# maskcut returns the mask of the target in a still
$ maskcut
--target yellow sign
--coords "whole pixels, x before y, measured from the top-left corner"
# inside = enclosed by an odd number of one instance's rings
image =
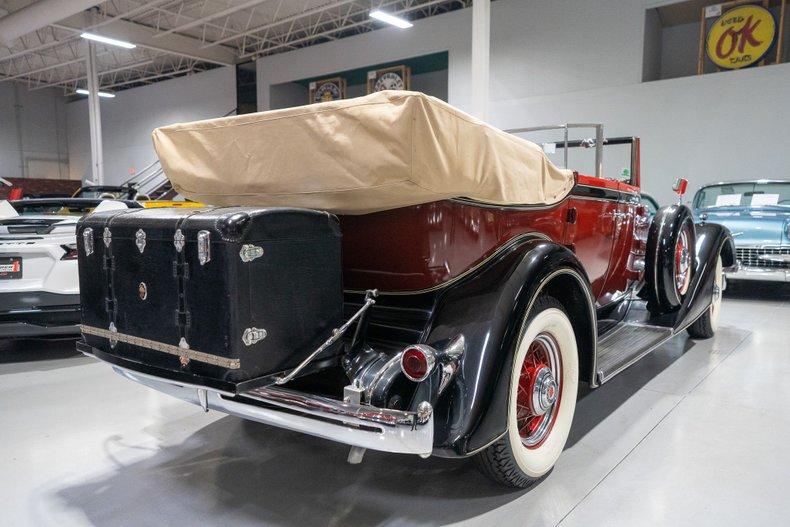
[[[770,11],[760,6],[754,5],[745,5],[728,10],[715,20],[708,33],[706,49],[708,57],[719,67],[729,69],[739,69],[759,62],[772,46],[776,33],[776,26],[775,21]]]

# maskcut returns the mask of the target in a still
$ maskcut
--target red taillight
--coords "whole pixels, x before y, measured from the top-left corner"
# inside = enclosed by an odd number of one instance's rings
[[[71,245],[61,245],[61,248],[65,251],[60,260],[77,260],[78,254],[76,244]]]
[[[427,346],[416,345],[406,348],[403,352],[401,358],[401,368],[406,377],[413,381],[419,382],[425,379],[431,372],[435,363],[435,354],[431,348]]]

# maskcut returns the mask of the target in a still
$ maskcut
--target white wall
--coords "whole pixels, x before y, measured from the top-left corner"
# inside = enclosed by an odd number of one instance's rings
[[[0,177],[29,177],[63,179],[68,178],[68,144],[66,130],[66,113],[65,102],[59,90],[51,89],[28,91],[23,85],[7,82],[0,84]]]
[[[328,43],[262,58],[256,61],[258,110],[267,110],[271,108],[270,97],[270,86],[317,76],[449,50],[448,83],[448,101],[460,107],[468,106],[470,91],[468,80],[470,73],[471,42],[469,31],[457,31],[461,28],[471,27],[471,9],[465,9],[417,21],[410,30],[405,31],[394,28],[387,28],[342,39]],[[280,94],[278,101],[287,100]]]
[[[101,99],[104,170],[106,184],[117,184],[129,178],[129,169],[140,171],[157,158],[151,140],[151,132],[155,127],[174,123],[222,116],[236,107],[235,67],[224,67],[197,74],[118,92],[114,99]],[[90,167],[90,145],[87,98],[67,104],[69,144],[69,166],[72,177],[79,179],[85,177]]]
[[[499,0],[491,5],[491,101],[505,100],[515,97],[571,92],[603,86],[633,83],[641,80],[644,9],[640,0]],[[469,110],[471,62],[471,8],[416,21],[412,29],[385,28],[324,44],[257,59],[258,109],[270,109],[269,92],[271,85],[442,51],[449,51],[448,102],[465,110]],[[639,19],[638,24],[623,24],[614,31],[602,30],[614,20]]]
[[[674,198],[670,188],[675,177],[688,177],[692,193],[702,184],[719,181],[761,178],[790,178],[790,89],[790,63],[763,68],[688,77],[559,95],[516,99],[494,103],[490,109],[492,125],[507,128],[537,123],[574,122],[600,122],[605,124],[605,134],[609,136],[636,135],[642,138],[642,179],[644,189],[666,204]]]
[[[678,75],[697,64],[680,64],[673,71],[667,63],[688,38],[689,27],[668,28],[659,37],[654,30],[645,42],[645,10],[675,1],[671,0],[502,0],[492,3],[491,88],[488,120],[497,127],[510,128],[561,122],[602,122],[608,136],[631,135],[642,136],[643,187],[664,202],[672,201],[671,182],[678,176],[689,177],[692,191],[704,183],[726,179],[746,179],[758,177],[790,177],[790,134],[786,133],[790,117],[790,64],[643,83],[643,75],[655,77],[658,64],[655,60],[644,66],[644,52],[656,50],[659,39],[666,40],[661,74]],[[444,50],[449,50],[448,102],[468,111],[469,96],[471,8],[417,21],[410,30],[385,29],[258,60],[258,109],[268,109],[269,85]]]

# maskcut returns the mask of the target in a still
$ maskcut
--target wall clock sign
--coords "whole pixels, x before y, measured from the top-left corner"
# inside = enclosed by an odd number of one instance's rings
[[[309,87],[309,93],[310,103],[318,103],[339,100],[345,98],[346,92],[346,82],[344,78],[340,77],[334,77],[332,78],[324,79],[310,82]]]
[[[404,65],[400,65],[392,67],[368,72],[367,87],[367,94],[385,90],[410,90],[410,68]]]

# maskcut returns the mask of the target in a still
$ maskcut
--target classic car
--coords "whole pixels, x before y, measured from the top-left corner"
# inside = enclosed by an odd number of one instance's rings
[[[640,202],[639,139],[604,138],[602,125],[594,126],[595,138],[563,142],[563,148],[585,147],[595,151],[595,173],[586,175],[555,167],[538,145],[487,125],[438,100],[413,92],[380,92],[366,97],[156,129],[153,142],[175,189],[191,198],[214,204],[208,209],[101,213],[84,217],[78,229],[84,339],[77,348],[110,364],[121,376],[202,407],[347,444],[351,464],[360,462],[366,449],[413,455],[474,458],[484,473],[502,484],[525,488],[548,476],[564,447],[576,408],[579,382],[597,388],[684,329],[694,338],[710,338],[716,330],[721,301],[722,270],[736,263],[728,229],[713,223],[694,225],[690,209],[678,204],[659,209],[652,224]],[[603,147],[626,144],[632,152],[628,182],[605,179],[602,172]]]
[[[737,266],[725,273],[727,279],[790,282],[790,181],[776,180],[757,180],[707,185],[698,190],[692,202],[695,216],[703,221],[725,225],[731,232],[735,242]]]
[[[79,335],[80,303],[77,264],[76,225],[81,216],[95,209],[102,210],[140,206],[133,202],[104,202],[98,199],[42,198],[0,202],[0,337],[33,337]]]

